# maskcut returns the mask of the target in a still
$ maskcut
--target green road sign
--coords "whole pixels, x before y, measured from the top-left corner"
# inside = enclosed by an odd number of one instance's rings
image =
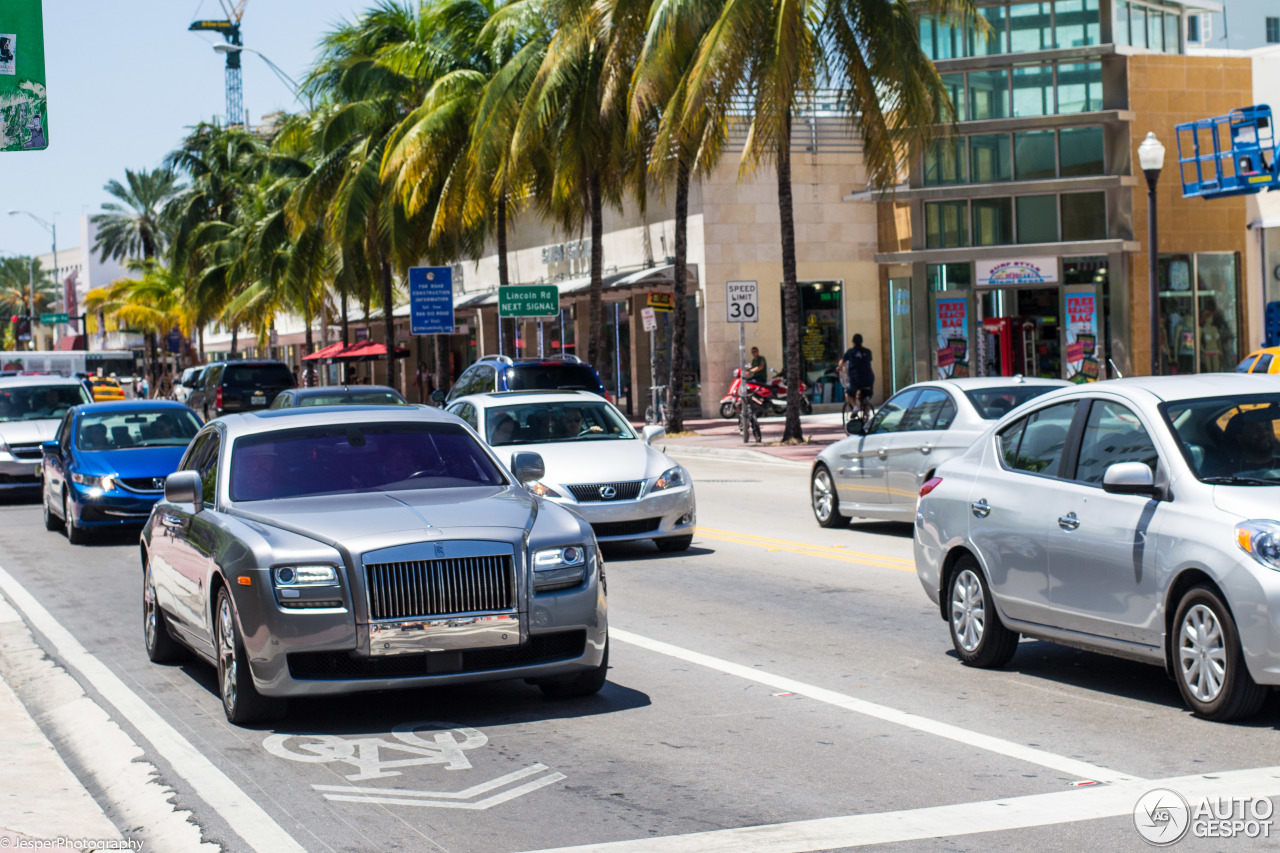
[[[52,325],[62,323],[64,324],[69,322],[69,315],[66,313],[45,313],[41,315],[41,323],[47,325]]]
[[[0,6],[0,151],[42,150],[48,147],[48,119],[45,80],[45,61],[42,14],[42,0],[5,0]]]
[[[537,285],[499,287],[499,317],[543,317],[556,316],[559,312],[559,291],[556,285]]]

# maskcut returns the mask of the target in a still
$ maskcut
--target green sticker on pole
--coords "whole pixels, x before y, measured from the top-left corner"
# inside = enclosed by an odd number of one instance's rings
[[[518,285],[499,288],[499,316],[529,318],[558,316],[560,310],[559,299],[559,291],[557,285]]]
[[[32,150],[42,150],[48,147],[48,119],[45,74],[45,59],[41,0],[5,0],[0,6],[0,152]]]

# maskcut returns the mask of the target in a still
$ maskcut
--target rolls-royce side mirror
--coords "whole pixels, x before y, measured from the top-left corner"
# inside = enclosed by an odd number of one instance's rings
[[[193,514],[199,513],[203,507],[203,488],[199,472],[183,470],[169,475],[165,478],[164,492],[165,500],[171,503],[189,503],[193,505]]]

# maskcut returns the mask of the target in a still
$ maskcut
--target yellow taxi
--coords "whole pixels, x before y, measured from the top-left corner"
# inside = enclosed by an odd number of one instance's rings
[[[94,402],[116,401],[125,399],[125,393],[119,382],[115,378],[93,377],[91,381]]]
[[[1246,356],[1234,370],[1239,373],[1280,374],[1280,347],[1270,347],[1255,351]]]

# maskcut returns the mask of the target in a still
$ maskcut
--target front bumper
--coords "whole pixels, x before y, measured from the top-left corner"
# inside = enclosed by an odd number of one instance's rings
[[[32,459],[21,458],[8,451],[0,451],[0,491],[15,490],[28,490],[37,488],[41,485],[42,467],[42,462],[40,458]]]
[[[696,518],[696,505],[693,488],[689,485],[643,495],[638,499],[594,502],[578,502],[571,499],[553,499],[557,503],[571,508],[591,525],[599,542],[620,542],[645,540],[693,534]]]
[[[77,485],[70,492],[72,507],[78,525],[85,528],[103,528],[140,525],[145,523],[162,494],[144,495],[117,488],[109,492],[93,494],[94,490],[86,489]]]

